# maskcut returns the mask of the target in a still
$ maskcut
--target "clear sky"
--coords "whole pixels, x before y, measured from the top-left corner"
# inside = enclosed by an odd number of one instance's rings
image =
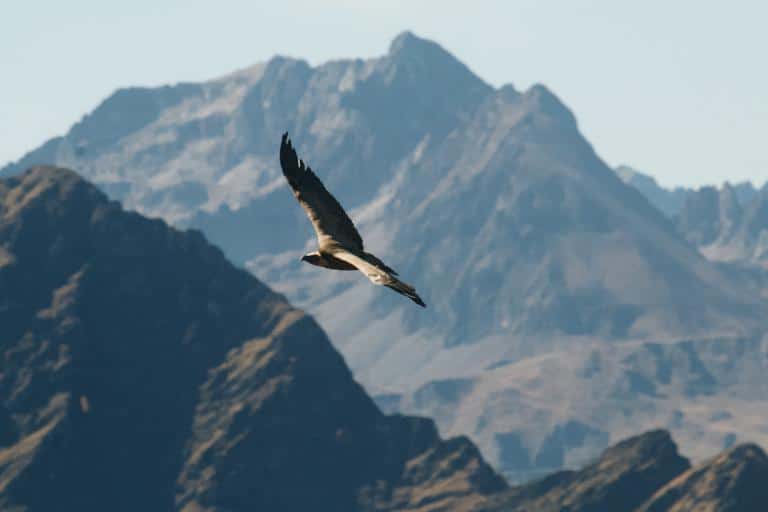
[[[314,65],[338,57],[368,57],[385,53],[391,38],[406,29],[442,44],[493,86],[511,83],[522,90],[539,81],[548,86],[575,112],[582,129],[599,154],[611,165],[626,163],[653,175],[664,185],[691,185],[750,179],[762,185],[768,177],[768,2],[757,0],[714,1],[540,0],[421,0],[276,0],[271,2],[226,0],[66,0],[0,0],[0,164],[17,158],[50,137],[62,133],[117,87],[205,80],[266,59],[277,53],[305,58]]]

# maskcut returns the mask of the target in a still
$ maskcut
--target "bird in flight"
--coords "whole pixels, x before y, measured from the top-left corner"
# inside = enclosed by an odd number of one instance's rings
[[[300,260],[317,266],[337,270],[358,270],[368,277],[373,284],[385,286],[409,298],[421,307],[427,307],[413,287],[397,278],[397,272],[383,263],[380,259],[364,250],[362,238],[341,205],[328,191],[313,171],[298,158],[287,133],[282,136],[280,152],[280,161],[283,173],[292,189],[295,196],[311,221],[318,239],[318,249],[303,256]]]

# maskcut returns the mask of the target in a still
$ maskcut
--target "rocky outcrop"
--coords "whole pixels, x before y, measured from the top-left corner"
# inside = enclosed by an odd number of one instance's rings
[[[753,444],[743,444],[735,447],[679,476],[654,494],[652,498],[640,508],[637,512],[679,512],[688,511],[727,512],[756,512],[764,510],[768,501],[768,458],[761,448]]]
[[[571,512],[632,511],[642,504],[662,486],[691,467],[689,462],[678,454],[677,448],[668,433],[663,431],[653,431],[624,441],[609,449],[593,464],[581,470],[556,473],[529,485],[513,488],[503,493],[478,509],[486,512],[499,511],[510,512],[519,511],[556,512],[567,510]]]
[[[739,445],[724,452],[713,459],[692,468],[687,460],[678,454],[677,448],[666,431],[653,431],[621,442],[610,448],[594,463],[580,470],[555,473],[533,483],[504,491],[484,502],[474,510],[481,512],[566,511],[573,512],[680,512],[696,511],[719,512],[747,512],[764,510],[768,495],[765,483],[768,476],[768,456],[755,444]]]

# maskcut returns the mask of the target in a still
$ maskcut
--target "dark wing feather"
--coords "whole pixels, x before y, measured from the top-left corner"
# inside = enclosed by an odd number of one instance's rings
[[[397,276],[398,272],[393,269],[385,264],[384,262],[374,255],[366,252],[361,255],[365,260],[373,264],[383,270],[393,275]]]
[[[299,160],[286,132],[282,137],[280,153],[280,161],[283,173],[293,190],[295,196],[307,214],[314,227],[320,245],[329,242],[337,242],[353,250],[363,251],[363,241],[357,230],[341,205],[325,187],[319,179],[309,167],[305,166],[303,161]]]

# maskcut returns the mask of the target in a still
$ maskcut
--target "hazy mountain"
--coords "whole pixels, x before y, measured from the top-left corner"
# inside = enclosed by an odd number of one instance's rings
[[[767,336],[739,339],[690,340],[675,342],[632,342],[607,346],[602,344],[576,349],[562,350],[513,362],[495,364],[479,375],[428,382],[414,391],[378,396],[377,401],[386,410],[400,410],[415,414],[431,414],[445,435],[470,434],[486,456],[514,483],[564,467],[575,468],[585,464],[613,441],[636,434],[639,425],[662,427],[674,432],[684,451],[699,461],[740,440],[752,440],[768,445],[763,419],[768,415]]]
[[[316,323],[247,273],[234,267],[196,231],[179,232],[158,221],[125,211],[71,171],[39,166],[16,178],[0,180],[0,464],[0,507],[4,510],[183,510],[187,511],[310,510],[320,504],[327,510],[460,510],[506,487],[465,437],[441,441],[431,420],[382,414],[358,384]]]
[[[722,190],[710,186],[702,188],[689,194],[679,215],[678,224],[680,229],[692,243],[698,246],[704,246],[714,243],[719,240],[727,240],[733,236],[733,232],[742,219],[743,210],[732,188],[726,184]]]
[[[618,176],[627,184],[637,189],[655,206],[671,218],[676,217],[683,208],[688,196],[697,192],[694,188],[677,186],[672,188],[663,187],[651,176],[626,165],[620,165],[614,169]],[[757,195],[758,191],[751,182],[742,182],[734,184],[726,184],[735,194],[740,204],[747,204]]]
[[[768,263],[768,186],[764,187],[748,203],[741,203],[733,189],[726,184],[722,189],[704,188],[694,194],[686,201],[678,222],[680,231],[693,243],[698,246],[703,254],[713,260],[730,262],[755,263],[764,266]]]
[[[615,170],[622,180],[642,192],[649,201],[675,221],[678,229],[683,236],[699,248],[707,258],[716,261],[763,264],[768,261],[768,185],[761,190],[757,189],[749,182],[734,184],[726,183],[719,188],[712,186],[705,186],[698,189],[678,187],[666,189],[658,185],[654,179],[627,166],[619,166]]]
[[[717,424],[667,421],[669,412],[689,399],[677,381],[645,411],[642,400],[625,406],[634,412],[625,418],[607,393],[588,394],[592,386],[633,390],[634,374],[622,364],[615,375],[608,369],[583,379],[569,366],[596,352],[595,360],[614,361],[617,352],[656,343],[691,366],[711,352],[724,354],[720,383],[736,379],[744,360],[739,341],[759,339],[767,318],[764,299],[750,287],[747,273],[739,278],[701,256],[666,217],[601,161],[579,131],[575,117],[550,90],[538,84],[523,92],[509,85],[494,90],[438,45],[405,32],[394,40],[386,56],[368,60],[342,60],[311,67],[304,61],[280,57],[211,82],[154,89],[128,89],[116,92],[63,136],[28,154],[4,171],[12,174],[37,161],[74,166],[129,207],[182,225],[199,227],[231,257],[319,319],[362,382],[387,403],[437,417],[441,431],[471,434],[491,462],[524,478],[565,465],[582,464],[616,439],[665,423],[684,443],[700,434],[696,452],[708,456],[721,450],[723,434]],[[285,185],[276,159],[280,133],[289,130],[302,156],[353,215],[369,247],[417,287],[430,307],[425,312],[354,273],[334,273],[300,264],[299,257],[313,242],[311,227]],[[531,414],[511,415],[515,403],[527,403],[530,394],[519,389],[521,381],[531,386],[560,386],[568,392],[531,403]],[[734,432],[754,432],[750,417],[733,416]],[[761,390],[768,378],[756,371],[748,385]],[[715,414],[722,406],[707,401],[700,415]],[[546,373],[543,362],[565,367],[562,374]],[[601,410],[600,419],[585,421],[585,410]],[[691,381],[699,396],[708,381]],[[748,354],[764,362],[759,344]],[[463,398],[470,388],[476,399],[470,406]],[[569,407],[572,392],[581,409]],[[544,372],[533,384],[530,372]]]
[[[614,169],[618,176],[627,184],[637,189],[655,206],[669,217],[674,217],[680,212],[687,196],[692,190],[684,187],[676,187],[669,189],[660,186],[652,176],[643,173],[629,166],[621,165]]]

